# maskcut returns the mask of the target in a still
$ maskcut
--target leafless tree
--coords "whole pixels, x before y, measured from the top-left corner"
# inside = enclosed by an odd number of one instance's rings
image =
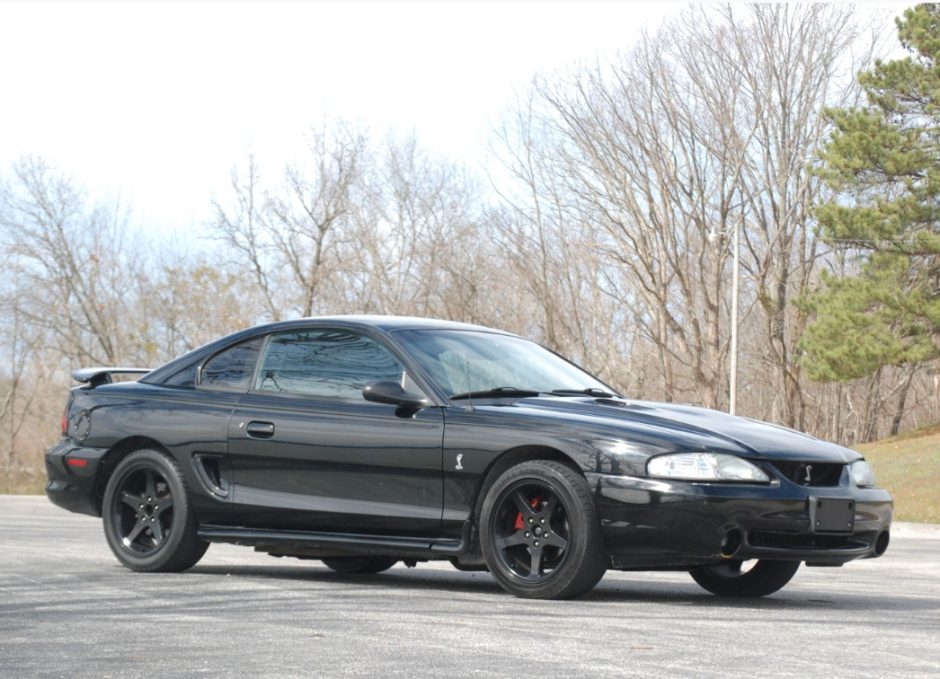
[[[15,164],[10,177],[0,185],[0,224],[4,246],[12,256],[11,267],[18,283],[15,299],[17,318],[44,332],[44,340],[57,349],[62,356],[78,362],[113,364],[122,354],[124,337],[122,320],[128,309],[123,293],[131,288],[132,271],[140,254],[128,236],[123,209],[116,203],[92,203],[75,181],[38,158],[27,157]]]
[[[756,131],[745,145],[740,133],[729,142],[740,144],[749,158],[740,177],[741,195],[747,202],[744,250],[753,291],[761,307],[760,319],[763,325],[762,359],[770,365],[777,392],[769,417],[800,429],[805,426],[806,403],[797,347],[807,319],[792,302],[801,298],[816,279],[821,254],[810,210],[824,189],[810,171],[817,148],[829,130],[821,113],[825,107],[850,105],[860,94],[852,76],[870,60],[874,42],[866,39],[851,6],[816,4],[806,6],[770,5],[752,5],[743,13],[729,5],[716,15],[700,11],[695,20],[700,29],[712,33],[728,27],[728,55],[742,75],[746,117],[756,125]]]
[[[735,227],[743,232],[742,334],[754,340],[746,349],[747,389],[761,389],[769,377],[775,386],[765,400],[745,398],[747,411],[796,426],[803,425],[805,405],[796,347],[804,322],[793,303],[812,281],[820,258],[808,209],[821,189],[809,169],[816,146],[826,132],[821,110],[854,95],[851,72],[868,55],[864,50],[851,60],[845,56],[860,38],[849,7],[759,5],[742,8],[694,6],[612,62],[536,79],[530,99],[516,110],[516,132],[506,135],[510,169],[522,188],[511,202],[525,218],[526,258],[546,281],[547,254],[554,253],[554,267],[577,271],[577,258],[562,252],[564,243],[589,241],[606,255],[596,265],[603,274],[604,290],[629,317],[620,321],[654,351],[664,398],[691,398],[712,407],[725,407],[729,332],[730,234]],[[533,294],[547,304],[563,276],[556,275]],[[556,322],[546,315],[549,335]]]
[[[368,197],[359,210],[357,271],[352,289],[359,295],[357,309],[366,311],[426,316],[481,322],[499,319],[499,303],[507,276],[495,238],[499,210],[487,206],[481,183],[462,165],[449,159],[428,155],[412,135],[405,138],[389,136],[377,154],[367,181]]]
[[[232,174],[232,201],[228,205],[218,198],[213,202],[216,234],[235,253],[237,260],[251,271],[270,319],[278,319],[295,314],[306,316],[325,309],[319,298],[332,277],[344,268],[344,253],[353,247],[351,223],[352,197],[361,179],[367,140],[364,134],[341,124],[310,131],[307,152],[305,160],[286,166],[281,184],[262,187],[259,164],[250,156],[245,172]]]

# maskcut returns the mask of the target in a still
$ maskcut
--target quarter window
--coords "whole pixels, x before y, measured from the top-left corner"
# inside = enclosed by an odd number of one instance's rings
[[[197,365],[191,364],[177,371],[163,381],[162,384],[168,386],[172,386],[189,388],[193,388],[195,384],[196,369]]]
[[[404,369],[400,362],[384,347],[367,337],[342,330],[317,330],[285,333],[272,336],[269,341],[255,387],[258,391],[287,393],[312,396],[361,399],[361,391],[364,385],[375,380],[387,380],[402,382]]]
[[[211,358],[202,368],[199,385],[203,388],[236,391],[246,391],[253,375],[263,338],[256,338],[225,350]]]

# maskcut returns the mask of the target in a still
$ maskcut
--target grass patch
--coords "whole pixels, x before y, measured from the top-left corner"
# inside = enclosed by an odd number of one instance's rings
[[[891,492],[895,502],[894,520],[930,523],[940,523],[940,424],[873,443],[857,445],[856,449],[865,456],[875,471],[878,484]]]

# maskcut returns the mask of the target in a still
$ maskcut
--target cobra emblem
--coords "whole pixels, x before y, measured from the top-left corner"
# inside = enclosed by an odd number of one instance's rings
[[[805,476],[804,483],[808,485],[811,481],[811,475],[812,465],[806,465],[805,468]]]
[[[463,470],[462,462],[463,454],[457,454],[456,459],[456,460],[455,470],[459,470],[457,471]]]

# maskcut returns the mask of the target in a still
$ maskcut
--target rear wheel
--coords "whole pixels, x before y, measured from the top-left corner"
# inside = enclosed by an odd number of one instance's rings
[[[559,599],[577,596],[591,590],[605,573],[608,561],[603,549],[599,526],[590,490],[584,478],[571,468],[554,461],[534,460],[514,466],[497,479],[485,497],[481,514],[481,547],[489,569],[504,589],[519,597],[549,599]]]
[[[708,591],[719,596],[744,598],[766,596],[779,590],[791,580],[800,566],[800,562],[758,560],[754,562],[744,562],[740,560],[733,560],[719,565],[694,567],[689,572],[693,579],[702,587]]]
[[[396,559],[388,557],[360,557],[335,557],[322,559],[323,563],[330,569],[340,573],[349,574],[376,574],[388,570],[397,563]]]
[[[121,563],[132,570],[144,572],[165,572],[186,570],[196,564],[208,549],[208,543],[198,539],[196,520],[191,510],[183,477],[175,462],[156,450],[145,449],[134,452],[121,461],[108,481],[103,499],[102,512],[105,536],[112,551]]]

